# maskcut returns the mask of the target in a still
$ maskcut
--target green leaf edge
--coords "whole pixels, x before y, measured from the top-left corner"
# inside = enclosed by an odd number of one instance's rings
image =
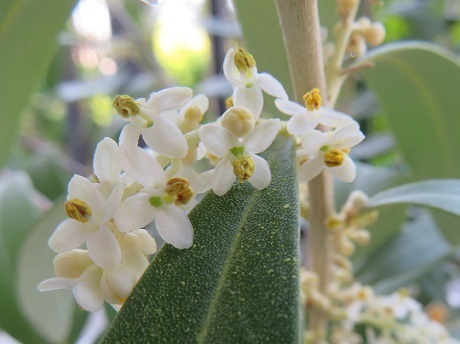
[[[222,198],[210,192],[189,215],[195,229],[195,243],[190,250],[178,250],[166,244],[157,255],[114,321],[101,343],[123,342],[128,343],[151,342],[180,343],[228,342],[236,343],[273,342],[296,343],[300,341],[301,317],[299,297],[299,209],[297,183],[295,171],[295,143],[293,139],[279,136],[271,147],[262,155],[267,159],[272,171],[272,184],[260,192],[247,183],[234,185],[231,191]],[[271,300],[272,309],[277,309],[279,317],[267,322],[263,316],[264,329],[258,334],[254,328],[255,317],[264,315],[264,311],[256,311],[241,327],[241,321],[246,314],[236,314],[236,318],[228,319],[235,301],[247,296],[239,294],[238,283],[249,283],[243,278],[247,271],[242,266],[240,271],[237,266],[224,261],[224,268],[233,274],[231,279],[221,278],[225,275],[218,271],[219,279],[199,315],[196,311],[200,307],[193,304],[195,295],[191,294],[186,298],[188,304],[182,304],[170,312],[179,310],[188,314],[175,314],[164,320],[157,314],[165,309],[151,308],[156,305],[161,307],[159,300],[146,302],[143,294],[159,295],[155,291],[156,285],[146,286],[150,281],[161,275],[168,277],[168,269],[161,269],[171,263],[186,261],[189,256],[207,248],[201,244],[201,229],[195,225],[202,219],[210,224],[206,235],[212,230],[216,231],[216,224],[212,222],[213,210],[220,209],[226,204],[231,216],[245,210],[245,213],[234,227],[241,229],[233,234],[227,228],[213,234],[215,246],[216,239],[225,239],[229,234],[231,242],[239,237],[238,243],[245,243],[250,230],[245,230],[240,221],[250,220],[248,214],[251,210],[249,203],[257,203],[258,197],[279,196],[278,203],[282,202],[285,217],[294,219],[290,225],[279,220],[276,226],[266,229],[265,235],[271,233],[268,240],[263,240],[264,236],[257,233],[257,243],[264,242],[264,246],[277,241],[272,238],[276,233],[280,238],[284,232],[290,241],[280,245],[273,252],[273,247],[267,247],[268,256],[275,256],[276,266],[269,265],[273,270],[273,276],[269,276],[269,282],[275,280],[289,292]],[[232,258],[244,265],[244,258],[248,250],[231,244]],[[169,276],[171,281],[187,287],[193,267],[181,277]],[[254,283],[253,288],[262,287],[268,296],[273,290],[273,285],[268,284],[260,286]],[[165,321],[163,329],[151,329],[152,323],[154,328],[158,321]],[[243,300],[239,305],[239,310],[244,313],[244,306],[253,300]],[[226,214],[219,214],[217,221],[227,222]],[[222,295],[221,302],[212,301],[214,295]],[[265,216],[279,211],[269,207]],[[177,285],[171,284],[168,290],[171,294],[170,288],[181,289]],[[197,276],[198,280],[209,279],[208,276]],[[288,309],[288,314],[283,314],[282,309]],[[250,248],[254,249],[255,244],[251,241]],[[219,263],[217,257],[211,264]],[[255,300],[253,304],[260,305],[260,301]],[[267,272],[266,265],[260,270]],[[256,246],[252,253],[258,254]],[[208,274],[214,273],[211,266]],[[214,251],[221,249],[216,245]],[[175,269],[169,266],[169,272]],[[202,321],[208,321],[206,327]],[[283,190],[286,195],[280,196]],[[290,190],[286,191],[287,184]]]

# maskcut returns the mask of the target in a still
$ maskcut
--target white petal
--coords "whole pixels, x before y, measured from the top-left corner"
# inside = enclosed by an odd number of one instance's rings
[[[336,127],[334,128],[345,126],[352,122],[354,120],[349,115],[329,109],[325,108],[321,108],[314,112],[318,122],[326,126],[331,127]]]
[[[231,188],[236,178],[233,172],[233,168],[230,162],[226,158],[218,163],[213,173],[212,180],[212,189],[217,195],[221,196],[228,192]]]
[[[163,205],[159,210],[155,220],[156,227],[163,240],[168,243],[179,249],[183,249],[191,247],[193,243],[193,228],[185,212],[176,206],[172,205]]]
[[[305,113],[299,115],[295,115],[289,119],[287,126],[287,129],[290,134],[298,136],[301,136],[305,134],[309,131],[314,129],[317,126],[318,122],[313,120]]]
[[[306,154],[311,155],[318,155],[319,153],[320,148],[326,144],[327,143],[327,139],[326,135],[317,130],[311,130],[306,133],[301,139],[302,148],[305,150]]]
[[[133,124],[129,124],[125,126],[124,126],[119,136],[119,146],[125,145],[137,147],[138,145],[139,137],[141,133],[141,129],[140,127]]]
[[[145,271],[149,264],[149,262],[145,255],[141,252],[137,250],[131,250],[127,251],[123,251],[123,261],[122,265],[126,267],[132,274],[135,280],[139,279]]]
[[[128,175],[146,188],[151,188],[157,186],[162,186],[166,182],[164,170],[161,166],[153,157],[140,147],[133,147],[121,146],[120,149],[122,166],[124,170]]]
[[[148,146],[158,153],[169,158],[178,159],[184,158],[187,154],[188,150],[188,146],[185,137],[177,126],[171,121],[162,116],[158,116],[152,127],[143,130],[142,135]]]
[[[280,99],[275,99],[275,104],[279,111],[283,113],[291,116],[300,115],[305,115],[307,111],[306,108],[297,103],[293,101],[284,100]]]
[[[192,98],[193,92],[190,88],[184,87],[172,87],[170,88],[164,89],[152,94],[147,102],[147,106],[155,112],[156,115],[164,111],[178,109],[182,107]]]
[[[351,182],[355,179],[356,175],[356,166],[352,159],[346,154],[345,153],[345,158],[340,166],[332,167],[328,167],[328,171],[332,173],[333,175],[339,179],[344,182]]]
[[[150,204],[149,200],[150,196],[144,193],[140,193],[128,198],[122,202],[115,213],[114,219],[121,232],[127,232],[145,227],[147,225],[152,221],[156,213],[156,208]]]
[[[209,102],[208,98],[204,95],[200,94],[191,99],[181,110],[180,113],[182,117],[187,110],[187,109],[191,107],[198,107],[203,114],[207,111],[209,106]]]
[[[156,241],[145,229],[139,229],[128,233],[125,236],[127,241],[131,241],[136,247],[141,252],[145,255],[147,255],[155,253],[157,249]]]
[[[256,85],[268,94],[280,99],[287,100],[288,96],[282,84],[275,78],[271,75],[267,73],[261,73],[257,75],[256,81]]]
[[[251,157],[254,162],[254,173],[248,180],[254,187],[260,190],[264,189],[270,184],[271,180],[271,172],[268,164],[266,160],[261,157],[251,153]]]
[[[95,312],[101,308],[104,302],[101,292],[99,287],[92,283],[88,283],[87,281],[82,281],[76,285],[73,289],[73,293],[76,300],[79,305],[84,309],[91,312]]]
[[[116,210],[121,202],[124,191],[124,187],[120,184],[116,184],[112,190],[108,198],[105,203],[104,208],[105,215],[101,221],[101,223],[105,223],[111,219],[112,219]]]
[[[51,236],[48,242],[50,248],[54,251],[58,253],[66,252],[79,247],[94,233],[97,231],[97,227],[90,222],[84,223],[79,222],[73,219],[66,219],[58,225],[55,231]]]
[[[320,172],[325,168],[324,162],[321,155],[321,157],[313,157],[303,164],[302,164],[298,170],[298,177],[300,182],[302,183],[307,182],[311,180],[321,173]]]
[[[336,129],[332,134],[329,141],[331,148],[337,149],[341,149],[350,148],[356,145],[363,140],[365,136],[359,129],[359,125],[353,121],[347,126]]]
[[[245,148],[252,153],[259,153],[265,151],[272,143],[276,137],[281,127],[281,123],[279,119],[271,119],[265,121],[259,125],[248,135],[244,141]]]
[[[133,275],[127,268],[122,266],[108,271],[104,271],[104,274],[101,280],[105,280],[107,289],[105,287],[103,290],[104,295],[107,300],[111,303],[123,303],[126,299],[131,293],[133,289],[135,283],[135,279]],[[109,295],[106,293],[109,292]]]
[[[209,124],[201,127],[199,131],[199,136],[201,140],[205,147],[211,154],[221,158],[226,156],[231,148],[241,145],[237,137],[233,133],[221,126],[217,124]]]
[[[54,290],[71,288],[79,282],[79,279],[68,278],[62,277],[55,277],[43,281],[37,286],[38,290],[42,292],[47,291]]]
[[[209,170],[204,172],[199,175],[199,182],[196,190],[194,191],[198,194],[204,193],[210,190],[212,187],[213,170]]]
[[[229,49],[229,50],[226,55],[223,64],[223,71],[226,78],[232,85],[236,85],[239,81],[237,76],[239,74],[234,63],[234,59],[235,53],[234,49]]]
[[[110,138],[106,137],[97,145],[94,156],[93,167],[94,172],[98,178],[102,182],[115,182],[117,181],[121,171],[121,167],[119,153],[119,149],[118,145],[115,141]]]
[[[117,240],[112,232],[106,227],[103,226],[87,240],[87,245],[88,253],[91,259],[99,266],[104,269],[109,269],[113,268],[117,266],[121,263],[121,253],[119,245]]]
[[[254,116],[254,120],[257,121],[259,118],[262,111],[263,105],[263,97],[262,90],[256,86],[248,88],[242,87],[238,87],[234,90],[233,99],[233,104],[236,106],[243,106],[251,110]]]
[[[102,209],[102,198],[97,188],[97,185],[91,182],[87,179],[79,175],[74,175],[70,181],[68,185],[68,191],[67,200],[78,199],[83,201],[88,204],[92,212],[92,216],[99,219],[103,216]]]

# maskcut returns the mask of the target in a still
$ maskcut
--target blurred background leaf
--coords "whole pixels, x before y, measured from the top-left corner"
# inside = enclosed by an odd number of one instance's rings
[[[66,0],[43,0],[39,1],[31,0],[3,0],[0,9],[0,74],[3,81],[0,85],[0,101],[2,108],[0,115],[1,124],[0,129],[0,166],[4,165],[9,154],[10,149],[15,143],[17,138],[21,116],[29,104],[30,98],[46,76],[47,70],[57,48],[57,35],[63,27],[76,1]]]

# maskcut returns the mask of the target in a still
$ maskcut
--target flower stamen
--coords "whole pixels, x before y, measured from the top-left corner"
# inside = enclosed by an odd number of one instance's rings
[[[234,160],[232,164],[233,166],[233,170],[234,174],[238,179],[241,184],[244,181],[249,179],[254,173],[254,163],[253,159],[249,156],[239,156],[238,158]]]
[[[68,217],[82,223],[85,223],[89,221],[88,217],[92,215],[92,212],[88,204],[81,200],[77,199],[72,199],[65,202],[65,210]]]
[[[311,111],[320,109],[322,103],[322,99],[320,95],[320,92],[318,88],[315,88],[311,91],[306,93],[303,97],[303,98],[305,102],[305,106],[307,107],[308,111]]]
[[[343,161],[345,157],[345,153],[343,151],[339,150],[331,150],[327,152],[326,152],[324,156],[324,161],[326,166],[329,167],[336,167],[342,165]]]
[[[114,100],[113,105],[113,106],[116,110],[123,118],[127,118],[136,116],[140,114],[140,109],[136,102],[133,98],[128,95],[117,95]]]

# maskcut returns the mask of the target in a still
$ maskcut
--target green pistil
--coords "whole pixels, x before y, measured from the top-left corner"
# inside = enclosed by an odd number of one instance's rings
[[[162,197],[152,197],[154,196],[150,197],[149,201],[151,205],[157,208],[161,206],[164,202]]]
[[[327,152],[329,149],[330,148],[326,145],[323,146],[319,149],[323,152]]]
[[[240,146],[238,147],[234,147],[230,149],[230,152],[236,157],[242,156],[244,152],[244,146]]]

